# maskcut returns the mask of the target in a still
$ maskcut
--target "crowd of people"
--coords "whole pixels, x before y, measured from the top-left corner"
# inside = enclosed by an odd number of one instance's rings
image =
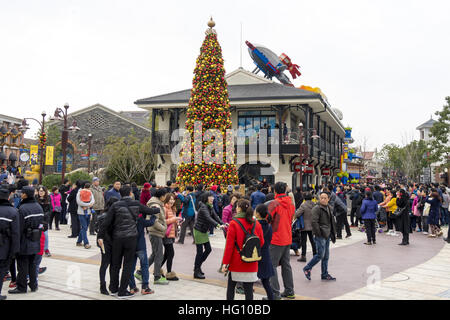
[[[71,234],[67,237],[75,239],[75,246],[91,249],[88,234],[96,236],[96,247],[101,251],[101,262],[99,270],[100,293],[125,299],[140,293],[146,295],[156,292],[150,286],[150,269],[153,265],[153,285],[167,285],[179,279],[174,269],[175,243],[183,245],[187,236],[191,235],[196,248],[192,278],[203,280],[207,277],[201,268],[212,251],[210,240],[220,228],[226,240],[220,271],[228,276],[227,299],[233,300],[236,292],[244,294],[247,300],[253,299],[253,284],[259,280],[267,293],[265,299],[295,298],[293,275],[290,259],[291,249],[304,264],[303,273],[310,281],[313,267],[321,261],[321,281],[336,281],[328,271],[330,244],[343,239],[342,232],[345,228],[347,238],[352,236],[352,229],[367,233],[366,245],[376,245],[378,233],[402,237],[401,246],[409,246],[409,234],[419,232],[431,238],[440,238],[443,234],[442,226],[447,226],[449,221],[449,188],[443,184],[390,183],[347,185],[329,183],[302,191],[298,186],[293,193],[284,181],[271,184],[264,180],[241,194],[239,186],[175,186],[170,180],[162,187],[153,182],[145,184],[141,190],[135,183],[115,182],[107,188],[101,187],[99,179],[95,177],[90,181],[66,181],[60,186],[54,186],[50,193],[45,186],[29,185],[27,180],[19,177],[14,185],[4,180],[0,189],[0,279],[10,281],[8,294],[27,293],[27,287],[32,291],[38,290],[38,278],[46,269],[40,266],[43,256],[50,257],[48,228],[60,231],[60,224],[70,224]],[[281,291],[277,271],[279,266],[285,291]],[[306,260],[308,238],[313,258]],[[105,283],[108,267],[110,276],[109,286]],[[137,288],[136,279],[141,282],[141,290]],[[147,250],[146,235],[151,245]],[[450,237],[443,239],[450,243]],[[7,297],[0,295],[1,301]]]

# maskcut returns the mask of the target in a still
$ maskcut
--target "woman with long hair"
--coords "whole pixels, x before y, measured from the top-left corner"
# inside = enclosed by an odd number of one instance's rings
[[[232,220],[236,212],[237,200],[241,199],[241,195],[238,193],[233,193],[230,200],[230,204],[226,206],[223,210],[222,217],[222,221],[229,224]],[[226,239],[227,235],[228,228],[226,225],[223,229],[224,236]]]
[[[37,202],[39,203],[43,210],[44,214],[44,223],[43,223],[45,238],[44,252],[46,257],[50,257],[51,255],[49,250],[48,229],[49,222],[51,213],[51,206],[50,199],[47,188],[44,186],[40,186],[37,190],[38,193],[36,197]]]
[[[431,232],[428,236],[428,237],[433,238],[440,237],[443,233],[441,229],[440,230],[439,221],[440,214],[441,200],[440,195],[436,189],[432,188],[429,196],[425,201],[425,202],[430,204],[431,206],[429,211],[428,220],[428,224],[431,230]]]
[[[55,228],[58,232],[60,230],[59,225],[60,220],[60,216],[62,209],[62,197],[57,186],[52,187],[52,193],[50,194],[51,206],[51,214],[49,224],[49,229],[51,230],[52,228],[53,220],[55,220]]]
[[[194,239],[197,251],[194,264],[194,278],[199,279],[205,279],[204,273],[202,272],[201,267],[211,252],[211,246],[209,240],[208,230],[212,227],[219,228],[224,225],[223,221],[218,216],[214,209],[213,204],[215,198],[213,192],[205,192],[199,200],[200,204],[197,216],[197,219],[194,226]]]
[[[105,280],[107,268],[111,265],[112,251],[112,240],[111,236],[108,231],[102,227],[102,223],[107,216],[109,208],[116,202],[120,200],[117,197],[111,196],[105,204],[105,209],[103,213],[97,217],[97,231],[96,229],[97,237],[97,245],[100,249],[101,255],[101,264],[99,270],[100,286],[100,290],[101,294],[109,295],[106,285],[106,280]]]
[[[177,198],[173,193],[168,193],[163,201],[164,205],[166,219],[167,229],[165,233],[165,237],[163,238],[164,254],[163,260],[161,264],[161,268],[167,261],[167,270],[166,279],[170,281],[175,281],[179,280],[175,272],[172,272],[172,266],[175,252],[173,244],[174,244],[177,233],[177,223],[183,219],[176,216],[176,207],[175,202]]]
[[[236,215],[230,223],[227,238],[222,264],[222,272],[228,273],[227,300],[234,300],[236,284],[242,281],[246,300],[253,300],[253,285],[258,279],[257,275],[258,267],[258,262],[244,262],[241,257],[241,252],[237,250],[242,250],[245,238],[247,233],[254,233],[259,239],[262,247],[264,244],[264,238],[261,225],[253,217],[253,211],[249,201],[241,198],[237,203]]]

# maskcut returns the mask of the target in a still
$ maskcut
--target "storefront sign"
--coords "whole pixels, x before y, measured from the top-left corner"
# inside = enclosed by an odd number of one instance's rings
[[[300,172],[302,168],[302,166],[300,162],[296,162],[295,164],[294,162],[294,171],[296,172]]]
[[[330,174],[330,169],[326,168],[324,169],[322,169],[322,175],[325,176],[329,176]]]
[[[314,171],[314,166],[312,165],[307,165],[305,169],[305,173],[308,174],[312,174]]]

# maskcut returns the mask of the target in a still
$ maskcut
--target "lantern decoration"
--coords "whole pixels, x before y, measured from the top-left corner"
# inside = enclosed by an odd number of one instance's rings
[[[42,150],[45,147],[47,139],[46,134],[45,132],[42,132],[39,137],[39,145]]]
[[[225,186],[238,183],[238,177],[235,162],[234,147],[226,137],[226,129],[232,129],[231,115],[222,51],[218,41],[216,31],[212,28],[215,24],[211,19],[208,23],[208,27],[196,64],[189,103],[186,114],[186,129],[189,133],[191,140],[189,146],[187,140],[183,143],[180,155],[183,159],[179,166],[176,182],[182,185],[192,184],[217,185]],[[216,156],[216,149],[209,155],[205,148],[218,141],[204,138],[205,132],[210,129],[219,130],[221,134],[223,153]],[[227,163],[227,153],[232,156],[232,163]],[[190,161],[186,161],[185,153],[191,153]],[[194,125],[199,122],[202,124],[201,129]],[[195,161],[201,154],[201,162]],[[217,161],[218,157],[224,161]],[[196,141],[201,137],[201,142]]]

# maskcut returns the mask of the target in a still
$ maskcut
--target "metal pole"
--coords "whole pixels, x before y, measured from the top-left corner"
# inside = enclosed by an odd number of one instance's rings
[[[44,157],[45,145],[43,147],[41,143],[40,142],[41,148],[40,166],[39,175],[39,184],[41,185],[42,183],[42,179],[44,167],[43,160]],[[45,132],[45,114],[46,116],[45,112],[42,116],[41,130],[41,134],[42,136]]]
[[[65,173],[66,167],[66,151],[68,139],[67,122],[67,117],[68,116],[64,115],[64,126],[62,134],[62,151],[63,155],[62,162],[62,173],[61,184],[64,184]]]
[[[92,134],[89,134],[88,145],[88,173],[90,173],[91,169],[91,163],[90,159],[91,153],[91,148]]]
[[[303,133],[301,129],[300,130],[299,135],[300,153],[300,168],[299,177],[300,187],[301,191],[303,191],[302,184],[303,164],[303,146],[302,142],[303,138]]]

